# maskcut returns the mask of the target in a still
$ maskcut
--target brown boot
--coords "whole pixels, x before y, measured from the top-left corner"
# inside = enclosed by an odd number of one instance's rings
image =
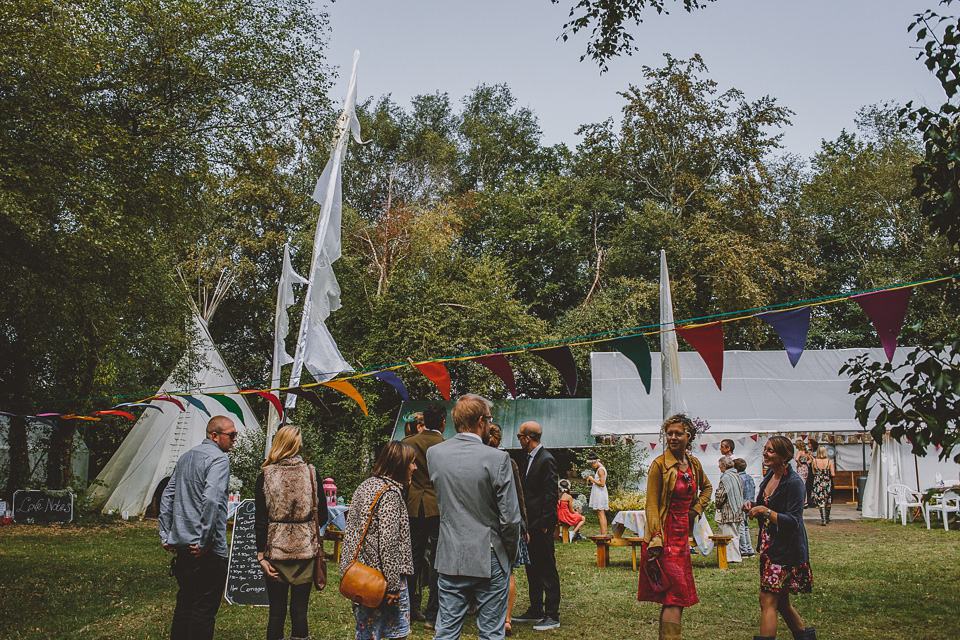
[[[681,624],[661,621],[659,631],[659,640],[681,640],[681,631],[682,629]]]

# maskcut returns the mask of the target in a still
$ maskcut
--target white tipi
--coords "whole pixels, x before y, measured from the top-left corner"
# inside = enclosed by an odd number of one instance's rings
[[[102,505],[102,513],[127,511],[131,517],[143,517],[159,486],[170,477],[180,456],[203,440],[207,423],[212,416],[224,415],[233,419],[241,438],[248,437],[263,438],[263,432],[244,396],[234,393],[229,396],[238,403],[243,415],[242,423],[219,403],[211,398],[196,396],[208,411],[209,415],[193,404],[181,399],[186,410],[182,411],[171,401],[153,400],[150,404],[158,408],[145,410],[121,445],[98,476],[92,490],[92,505]],[[190,373],[190,388],[209,392],[238,391],[238,386],[213,342],[204,320],[194,313],[194,324],[197,340],[193,354],[200,354],[200,366]],[[176,375],[172,374],[160,388],[157,395],[184,389],[182,383],[176,383]],[[182,371],[189,363],[187,353],[177,369]]]

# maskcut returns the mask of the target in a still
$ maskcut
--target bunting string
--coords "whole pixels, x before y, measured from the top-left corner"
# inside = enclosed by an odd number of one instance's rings
[[[354,400],[366,415],[367,410],[363,399],[349,381],[372,377],[389,384],[406,402],[409,398],[402,382],[393,372],[410,366],[432,380],[446,400],[450,398],[450,379],[444,363],[474,361],[485,366],[499,377],[515,398],[514,375],[505,356],[529,353],[539,356],[559,370],[571,394],[576,389],[576,371],[569,348],[602,344],[621,351],[634,362],[649,394],[649,369],[645,369],[650,352],[638,342],[667,331],[675,331],[702,355],[719,388],[722,380],[723,324],[757,318],[771,325],[783,342],[791,365],[795,366],[803,349],[810,316],[809,308],[854,299],[875,326],[888,359],[892,359],[912,289],[958,279],[960,273],[936,278],[841,294],[695,317],[675,322],[672,329],[663,329],[659,323],[585,335],[436,358],[363,368],[352,375],[330,381],[306,383],[295,386],[260,386],[271,382],[261,380],[244,386],[242,390],[226,390],[215,388],[170,391],[98,410],[87,416],[54,412],[38,413],[29,417],[55,417],[74,420],[99,421],[103,417],[114,416],[131,419],[133,415],[120,409],[136,407],[163,410],[149,401],[160,400],[175,405],[182,411],[188,410],[180,399],[210,415],[197,396],[206,395],[243,420],[240,406],[227,394],[258,395],[275,407],[280,402],[275,393],[282,392],[297,394],[323,406],[313,389],[322,386],[333,388]],[[132,394],[73,399],[56,403],[63,404],[139,397]],[[2,411],[6,415],[20,415]]]

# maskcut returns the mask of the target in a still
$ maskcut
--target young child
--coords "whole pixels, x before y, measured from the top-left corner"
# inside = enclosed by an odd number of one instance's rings
[[[559,480],[559,498],[557,504],[557,508],[558,520],[563,524],[573,527],[571,541],[583,540],[583,536],[579,532],[586,519],[574,505],[574,501],[570,491],[570,483],[566,478]]]

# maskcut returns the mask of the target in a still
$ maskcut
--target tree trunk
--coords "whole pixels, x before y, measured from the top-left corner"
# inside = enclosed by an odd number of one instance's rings
[[[74,421],[57,419],[54,422],[55,428],[50,435],[47,464],[47,478],[46,487],[52,489],[65,489],[72,481],[72,452],[74,436],[76,428]]]
[[[9,430],[7,439],[9,448],[9,474],[4,496],[8,501],[12,501],[13,494],[16,490],[24,489],[29,478],[30,468],[27,441],[27,422],[25,417],[17,415],[9,417]]]

